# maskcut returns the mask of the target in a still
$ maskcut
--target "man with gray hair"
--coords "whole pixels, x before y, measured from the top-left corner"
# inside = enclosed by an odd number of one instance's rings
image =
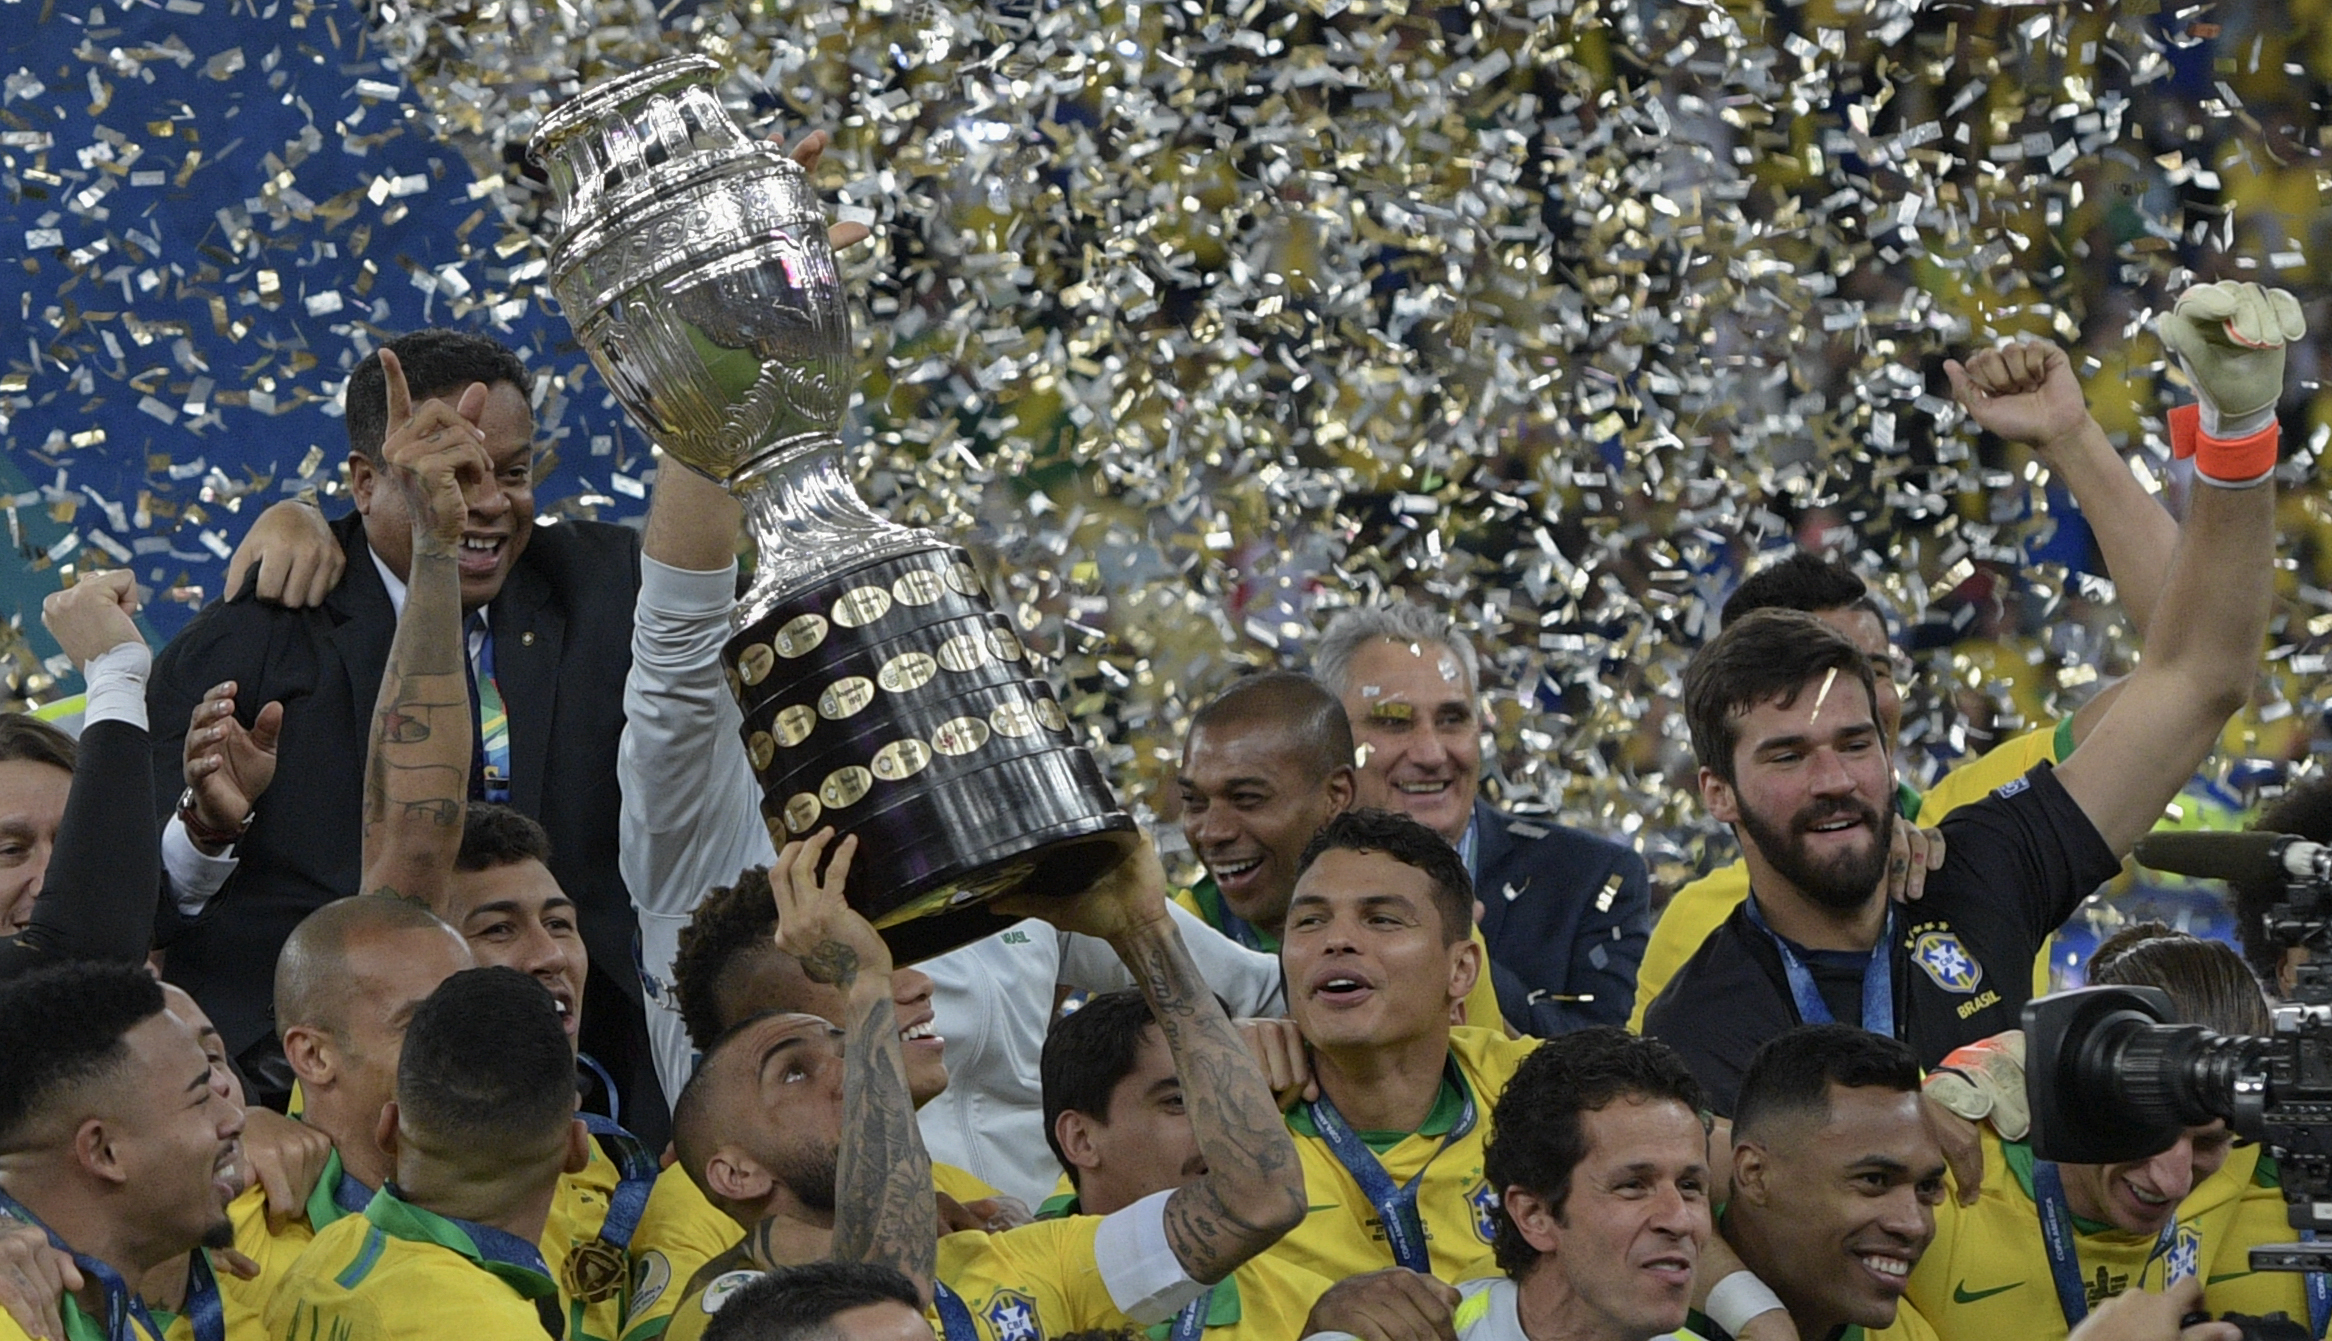
[[[1313,654],[1313,673],[1344,705],[1358,749],[1357,804],[1404,813],[1442,834],[1464,858],[1482,906],[1479,928],[1490,950],[1490,969],[1502,1012],[1514,1028],[1548,1037],[1592,1025],[1624,1025],[1632,1009],[1636,974],[1650,930],[1645,864],[1631,848],[1543,818],[1510,815],[1480,795],[1482,753],[1478,655],[1447,615],[1403,601],[1343,611],[1330,623]]]

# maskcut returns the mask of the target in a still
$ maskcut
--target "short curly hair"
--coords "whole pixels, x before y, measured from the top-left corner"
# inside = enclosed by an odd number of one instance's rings
[[[707,1054],[733,1021],[725,1019],[720,1002],[737,962],[756,950],[774,951],[777,916],[766,867],[756,866],[744,869],[733,886],[715,887],[695,910],[688,925],[680,932],[674,966],[675,992],[683,1022],[694,1049]]]

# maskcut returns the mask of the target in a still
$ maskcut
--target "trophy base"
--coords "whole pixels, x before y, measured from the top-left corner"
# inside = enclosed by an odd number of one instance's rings
[[[859,839],[845,896],[883,934],[899,964],[931,957],[1011,925],[984,905],[1003,895],[1070,895],[1081,891],[1123,859],[1140,836],[1047,682],[1035,674],[1010,623],[993,609],[962,549],[928,543],[906,553],[854,564],[778,593],[723,649],[768,827],[778,847],[827,827]]]

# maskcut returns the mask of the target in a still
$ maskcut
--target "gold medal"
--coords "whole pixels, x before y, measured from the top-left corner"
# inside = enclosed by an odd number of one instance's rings
[[[794,835],[806,834],[816,825],[823,811],[823,806],[818,796],[804,791],[791,797],[785,806],[784,819],[786,828]]]
[[[934,734],[931,745],[939,753],[953,757],[960,757],[976,752],[991,738],[990,724],[977,717],[965,716],[943,723]]]
[[[873,785],[873,774],[866,768],[853,765],[834,770],[821,784],[818,797],[829,810],[846,808],[864,797]]]
[[[563,1269],[566,1288],[571,1298],[587,1303],[596,1303],[615,1297],[628,1276],[628,1263],[624,1253],[601,1238],[596,1237],[586,1242],[578,1243],[569,1254]]]
[[[873,683],[863,676],[852,676],[837,681],[826,689],[820,698],[818,708],[820,714],[827,719],[837,721],[846,719],[862,711],[873,699],[875,692]]]
[[[818,720],[817,713],[807,705],[793,704],[779,711],[772,724],[778,744],[786,749],[797,746],[811,734]]]
[[[847,591],[835,604],[831,615],[835,623],[847,628],[862,627],[882,618],[891,608],[892,598],[889,592],[878,586],[863,586]]]
[[[986,641],[980,634],[968,633],[949,638],[938,650],[937,661],[952,672],[966,673],[989,663],[990,657]]]
[[[929,682],[937,673],[938,663],[931,655],[918,651],[910,651],[893,658],[881,668],[877,678],[883,689],[895,693],[909,692]]]
[[[932,751],[923,741],[911,737],[895,741],[883,747],[874,757],[872,770],[875,776],[887,781],[898,781],[911,776],[925,768],[932,758]]]
[[[934,603],[943,594],[944,584],[939,572],[931,569],[917,569],[896,579],[891,588],[893,596],[901,604],[920,607]]]
[[[825,639],[829,631],[829,625],[823,617],[815,614],[804,614],[794,618],[781,628],[772,643],[777,655],[789,659],[799,658],[818,647]]]
[[[775,656],[770,646],[756,643],[747,646],[738,656],[738,677],[748,686],[760,683],[774,666]]]

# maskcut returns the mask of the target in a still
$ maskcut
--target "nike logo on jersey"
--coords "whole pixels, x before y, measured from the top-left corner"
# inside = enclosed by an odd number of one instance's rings
[[[1954,1286],[1953,1301],[1959,1304],[1968,1304],[2021,1287],[2025,1282],[2019,1281],[1996,1287],[1974,1291],[1968,1290],[1963,1279]]]

